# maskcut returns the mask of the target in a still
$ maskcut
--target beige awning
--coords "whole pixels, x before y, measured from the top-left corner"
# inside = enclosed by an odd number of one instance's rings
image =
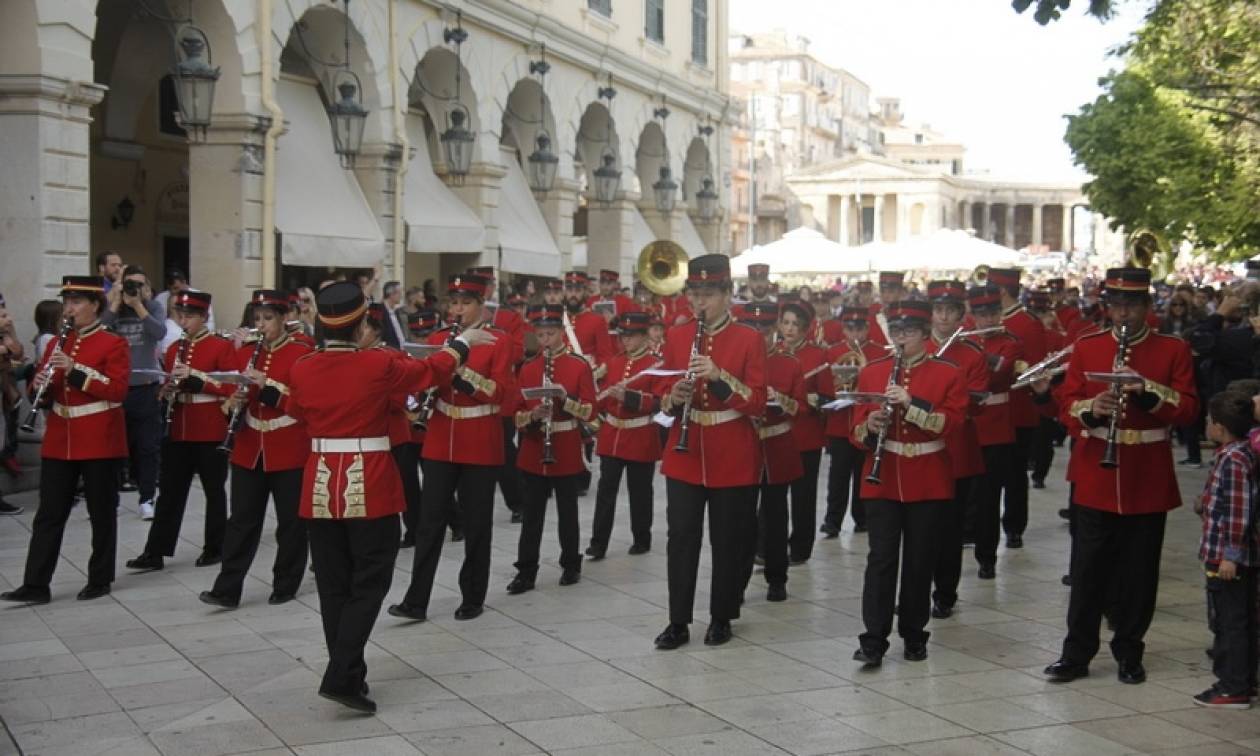
[[[314,84],[304,80],[282,77],[277,85],[277,100],[284,113],[287,130],[277,142],[276,173],[276,227],[281,235],[282,262],[289,265],[371,267],[383,258],[385,250],[384,238],[377,221],[352,171],[342,168],[333,147],[331,128],[324,106]]]
[[[503,271],[540,276],[559,276],[561,269],[560,252],[534,198],[525,175],[516,159],[514,152],[505,150],[501,155],[508,171],[502,180],[495,216],[502,251],[500,266]]]
[[[404,215],[408,228],[407,248],[411,253],[478,253],[484,250],[485,233],[484,226],[477,214],[453,193],[434,173],[422,120],[416,116],[409,116],[406,120],[408,138],[414,153],[405,176]]]

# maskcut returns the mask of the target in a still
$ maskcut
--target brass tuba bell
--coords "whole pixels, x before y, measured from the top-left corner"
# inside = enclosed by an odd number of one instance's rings
[[[989,275],[990,266],[985,264],[981,264],[974,269],[969,281],[975,286],[982,286],[987,283]]]
[[[1139,228],[1128,235],[1126,242],[1128,252],[1127,265],[1151,270],[1152,279],[1162,280],[1172,268],[1172,255],[1171,246],[1165,237],[1160,232],[1147,228]]]
[[[681,291],[685,285],[688,256],[680,245],[670,240],[656,240],[646,245],[640,252],[636,265],[636,275],[645,288],[659,296],[671,296]]]

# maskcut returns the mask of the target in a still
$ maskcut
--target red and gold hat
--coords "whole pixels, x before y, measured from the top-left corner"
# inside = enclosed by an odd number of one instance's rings
[[[803,325],[806,325],[813,321],[816,313],[812,304],[800,298],[798,294],[783,294],[779,296],[779,308],[781,313],[792,312],[801,320]]]
[[[1018,287],[1020,283],[1021,271],[1017,268],[990,268],[988,274],[987,282],[999,287]]]
[[[64,297],[74,295],[103,297],[105,293],[103,278],[98,276],[87,276],[69,275],[63,276],[60,296]]]
[[[562,292],[564,287],[564,283],[561,279],[555,278],[547,278],[541,284],[541,290],[546,291],[551,291]]]
[[[495,273],[493,266],[475,266],[473,267],[469,267],[466,272],[469,274],[481,276],[489,280],[493,279],[495,277],[494,273]]]
[[[972,311],[1001,307],[1001,299],[998,287],[990,282],[970,288],[967,293],[968,303]]]
[[[1066,279],[1059,277],[1051,278],[1047,281],[1047,287],[1050,292],[1055,294],[1064,292],[1066,287]]]
[[[763,281],[768,280],[770,269],[770,265],[757,263],[748,265],[747,270],[748,279],[751,280]]]
[[[363,317],[368,307],[367,301],[358,285],[352,282],[340,281],[325,287],[316,294],[316,303],[319,320],[325,326],[331,328],[343,328],[354,325]],[[257,297],[266,291],[255,292],[255,304],[259,303]]]
[[[386,322],[388,316],[388,312],[382,303],[370,303],[367,307],[365,317],[378,328],[383,328]]]
[[[283,291],[268,289],[260,289],[255,291],[250,302],[256,306],[264,306],[280,310],[286,313],[289,308],[289,302],[288,295]],[[332,288],[335,284],[325,288]]]
[[[729,283],[731,279],[729,258],[724,255],[716,254],[709,254],[696,257],[688,261],[688,275],[685,284],[690,287],[713,286]]]
[[[1028,304],[1029,308],[1035,311],[1041,311],[1048,310],[1051,305],[1051,296],[1049,291],[1044,289],[1035,289],[1028,292]]]
[[[1107,268],[1104,286],[1106,295],[1119,294],[1150,294],[1151,273],[1149,269],[1133,267]]]
[[[527,305],[528,303],[527,299],[523,296],[519,294],[513,294],[508,299],[506,304],[510,307],[515,307]]]
[[[864,306],[844,306],[840,313],[839,320],[844,324],[848,323],[861,324],[868,324],[870,316],[868,307]]]
[[[773,326],[778,320],[780,309],[779,305],[773,302],[750,302],[742,305],[737,316],[737,321],[759,328]]]
[[[960,281],[954,280],[935,280],[928,283],[927,297],[932,303],[953,304],[963,304],[967,296],[966,286]]]
[[[649,313],[640,311],[630,311],[622,314],[615,319],[616,328],[620,333],[625,334],[646,333],[652,322],[652,317]]]
[[[599,282],[609,282],[614,283],[619,282],[620,279],[618,270],[602,269],[599,272]]]
[[[543,326],[551,326],[558,327],[563,326],[565,308],[561,305],[540,304],[531,306],[527,313],[527,320],[536,327]]]
[[[904,300],[890,305],[886,310],[887,320],[891,326],[899,323],[903,325],[925,325],[931,321],[931,307],[929,303],[921,300]]]
[[[904,279],[905,273],[901,271],[881,271],[879,274],[879,286],[881,289],[890,288],[900,288],[904,286]]]
[[[482,276],[475,274],[457,274],[449,277],[448,282],[448,294],[462,294],[472,296],[484,301],[489,280]]]
[[[174,295],[172,304],[175,308],[185,310],[196,310],[204,313],[209,310],[212,298],[210,293],[190,289],[186,289]]]
[[[572,270],[564,273],[564,284],[567,286],[585,286],[590,282],[589,275],[584,271],[578,270]]]
[[[427,310],[418,310],[407,315],[407,325],[409,334],[413,336],[419,337],[427,335],[437,328],[439,321],[439,317],[437,311]]]
[[[855,285],[858,292],[865,293],[873,292],[874,286],[873,282],[867,280],[857,281]]]

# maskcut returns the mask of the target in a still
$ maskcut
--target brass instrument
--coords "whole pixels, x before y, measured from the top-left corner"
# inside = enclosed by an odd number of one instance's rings
[[[839,381],[838,390],[851,390],[856,383],[856,373],[847,379],[841,378],[842,368],[855,368],[859,370],[867,365],[867,360],[858,345],[849,342],[850,351],[840,356],[831,366],[833,373]]]
[[[243,384],[237,391],[237,401],[228,420],[226,435],[223,441],[218,447],[219,451],[230,454],[234,447],[235,439],[240,427],[242,417],[247,405],[245,398],[249,388]],[[260,334],[243,373],[254,370],[266,341]]]
[[[671,240],[656,240],[644,246],[639,255],[636,264],[636,275],[646,289],[659,296],[670,296],[678,293],[683,289],[686,279],[686,266],[689,258],[681,246]]]
[[[541,402],[546,411],[546,415],[543,420],[544,437],[541,462],[545,465],[554,464],[556,460],[554,456],[552,435],[553,425],[553,400],[551,396],[546,396]],[[543,387],[551,387],[553,380],[553,361],[551,349],[544,349],[543,356],[544,360],[543,367]]]
[[[178,384],[172,384],[166,399],[163,422],[163,437],[168,437],[177,399]],[[179,343],[175,364],[180,364],[186,362],[191,345],[191,341],[186,332]]]
[[[1173,251],[1167,239],[1161,232],[1148,228],[1139,228],[1129,234],[1126,239],[1126,248],[1129,252],[1125,263],[1131,266],[1150,269],[1153,280],[1163,280],[1173,268]]]
[[[976,286],[982,286],[987,283],[990,269],[990,265],[981,264],[974,269],[969,279],[972,284]]]
[[[419,430],[425,430],[434,410],[434,406],[437,398],[437,387],[428,390],[424,401],[419,408],[417,420],[412,423],[413,428]],[[444,346],[450,346],[460,334],[462,327],[460,321],[453,321],[450,327],[450,332]]]
[[[40,386],[31,402],[31,407],[27,419],[18,427],[29,434],[34,431],[43,397],[52,378],[54,371],[52,364],[52,356],[59,352],[73,327],[73,322],[72,318],[65,318],[52,349],[49,353],[49,359],[44,368],[44,383]]]
[[[1105,451],[1099,465],[1107,469],[1113,469],[1118,467],[1118,447],[1117,438],[1119,427],[1119,422],[1125,397],[1123,386],[1119,383],[1113,383],[1111,387],[1112,396],[1119,402],[1110,418],[1107,430]],[[1114,371],[1120,371],[1125,367],[1131,336],[1127,323],[1121,323],[1119,331],[1117,350],[1113,366]]]
[[[675,446],[675,451],[685,452],[689,451],[689,432],[690,426],[689,419],[692,402],[695,392],[694,382],[696,375],[690,368],[683,379],[693,384],[693,391],[684,404],[679,425],[679,433],[678,440]],[[703,318],[703,312],[697,312],[697,328],[690,355],[692,359],[701,354],[705,332],[705,322]]]
[[[882,464],[888,432],[894,421],[895,408],[891,400],[885,399],[883,405],[883,410],[887,415],[887,421],[879,432],[873,454],[871,472],[865,477],[865,482],[875,485],[881,485],[881,476]],[[893,365],[889,380],[888,387],[899,385],[904,361],[904,348],[900,345],[896,345]]]

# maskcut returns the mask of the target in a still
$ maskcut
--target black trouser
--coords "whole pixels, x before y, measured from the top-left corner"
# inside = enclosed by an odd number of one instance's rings
[[[765,564],[764,576],[767,583],[773,585],[786,583],[789,563],[788,532],[789,514],[788,501],[789,483],[771,484],[764,482],[765,477],[763,472],[763,481],[758,490],[758,540]],[[752,561],[747,564],[748,577],[744,582],[745,587],[752,572]]]
[[[422,489],[419,474],[419,460],[420,444],[407,442],[392,447],[391,451],[400,475],[406,508],[402,515],[406,535],[414,537],[421,504]]]
[[[794,561],[804,561],[810,558],[815,541],[817,526],[817,486],[821,455],[821,449],[800,452],[804,470],[802,476],[790,483],[791,532],[789,538],[790,559]]]
[[[1028,517],[1029,473],[1029,462],[1033,438],[1036,433],[1036,427],[1016,427],[1015,432],[1015,442],[1011,449],[1011,460],[1007,468],[1008,474],[1005,484],[1005,506],[1001,521],[1003,531],[1008,535],[1022,535],[1027,525]]]
[[[995,565],[1001,529],[1001,501],[1003,488],[1007,485],[1010,475],[1008,468],[1012,466],[1013,444],[999,444],[981,447],[986,471],[974,480],[970,493],[970,508],[974,518],[970,525],[970,531],[974,537],[974,558],[978,564],[990,566]]]
[[[276,518],[277,555],[273,566],[273,592],[282,595],[296,594],[306,568],[308,549],[306,524],[298,517],[303,472],[301,468],[265,472],[261,463],[253,470],[232,464],[231,471],[231,510],[224,537],[222,567],[212,590],[217,593],[239,602],[245,578],[258,549],[265,521],[268,497],[272,499]]]
[[[929,620],[932,573],[937,559],[941,522],[949,500],[918,501],[906,503],[884,499],[866,501],[870,544],[863,584],[862,611],[865,630],[860,636],[861,647],[869,652],[880,654],[886,651],[896,608],[899,634],[907,643],[928,641],[929,633],[924,630]],[[898,591],[899,562],[902,574]]]
[[[154,383],[130,387],[124,402],[124,413],[129,456],[129,463],[141,502],[152,502],[156,494],[159,458],[162,444],[163,421],[161,405],[158,399],[159,384]]]
[[[578,513],[578,495],[579,475],[549,477],[524,472],[525,495],[521,529],[518,541],[518,554],[515,566],[522,577],[532,581],[536,577],[540,559],[540,549],[548,500],[551,494],[555,494],[558,523],[558,534],[561,548],[560,563],[562,568],[580,571],[582,562]]]
[[[205,516],[203,550],[215,554],[222,553],[227,517],[227,502],[225,488],[228,470],[228,455],[218,450],[216,442],[176,442],[167,440],[163,443],[159,487],[160,494],[156,503],[154,519],[150,528],[144,552],[152,556],[171,557],[175,554],[193,476],[199,477],[205,494]]]
[[[464,560],[458,577],[463,605],[478,606],[484,604],[489,579],[492,536],[493,502],[497,475],[495,466],[465,464],[423,459],[424,487],[418,524],[411,582],[404,600],[405,604],[422,612],[427,610],[445,537],[447,525],[458,505],[464,531]]]
[[[613,527],[617,498],[623,471],[626,475],[629,500],[631,529],[634,544],[650,549],[654,501],[653,482],[655,462],[636,462],[609,456],[600,456],[600,476],[597,486],[596,503],[589,546],[598,553],[604,553],[607,549]]]
[[[380,608],[390,588],[400,537],[399,519],[396,514],[374,519],[313,519],[306,522],[320,603],[320,611],[329,657],[320,687],[321,692],[348,695],[360,693],[366,676],[364,651]]]
[[[41,588],[49,588],[59,557],[62,540],[79,482],[82,477],[92,532],[92,549],[88,565],[88,583],[92,585],[108,585],[113,582],[117,537],[118,459],[101,459],[70,461],[43,457],[40,469],[40,503],[34,517],[24,576],[24,585]]]
[[[713,620],[731,620],[740,617],[740,605],[756,543],[756,516],[757,486],[711,488],[667,478],[667,567],[671,624],[688,624],[692,621],[698,570],[704,532],[705,508],[708,503],[709,540],[712,550],[712,569],[710,589],[710,615]]]
[[[1030,453],[1032,465],[1031,476],[1032,480],[1043,483],[1053,462],[1054,454],[1054,441],[1058,434],[1059,424],[1055,419],[1043,416],[1039,418],[1039,425],[1033,429],[1033,434]]]
[[[963,557],[963,522],[971,491],[980,475],[955,480],[955,494],[953,499],[945,502],[940,519],[939,551],[933,572],[934,589],[932,599],[942,608],[952,608],[958,601],[957,589],[960,581]]]
[[[521,473],[516,464],[518,449],[516,443],[516,430],[513,417],[503,417],[504,463],[499,469],[498,484],[506,506],[513,514],[521,510],[524,493],[524,484]]]
[[[1067,619],[1068,633],[1063,644],[1062,658],[1072,664],[1088,664],[1097,652],[1099,645],[1099,629],[1104,610],[1109,610],[1114,632],[1110,645],[1114,659],[1123,662],[1140,662],[1144,651],[1143,637],[1151,622],[1155,610],[1159,579],[1159,567],[1167,513],[1121,515],[1078,505],[1075,514],[1076,518],[1071,567],[1072,584]]]
[[[855,446],[846,438],[828,437],[828,450],[830,457],[830,463],[827,498],[827,511],[823,521],[838,529],[842,527],[845,514],[852,499],[852,518],[856,526],[865,527],[865,508],[860,496],[860,490],[865,451]]]
[[[1257,571],[1255,567],[1238,565],[1237,578],[1229,581],[1211,577],[1206,580],[1207,604],[1210,628],[1214,634],[1212,659],[1214,673],[1222,692],[1235,695],[1246,695],[1256,686],[1257,660],[1256,631],[1256,593]]]

